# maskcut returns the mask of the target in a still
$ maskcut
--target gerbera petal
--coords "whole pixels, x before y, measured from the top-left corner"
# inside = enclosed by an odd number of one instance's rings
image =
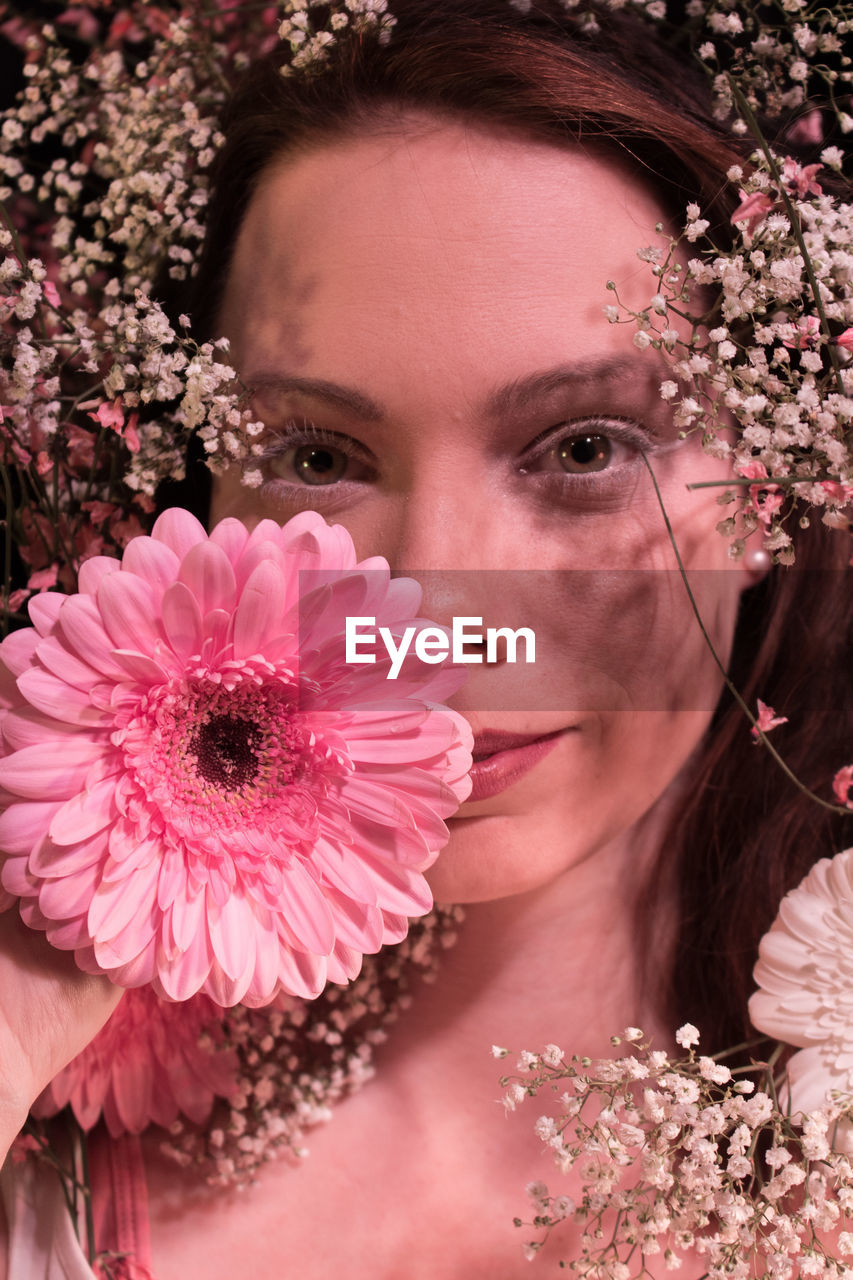
[[[279,944],[272,913],[260,904],[255,909],[255,918],[254,925],[256,944],[256,957],[251,981],[244,994],[243,1001],[253,1007],[265,1005],[273,998],[277,987],[279,966]]]
[[[7,666],[0,659],[0,712],[6,711],[20,702],[20,697],[15,678]],[[2,731],[3,716],[0,714],[0,731]]]
[[[57,879],[92,867],[106,857],[106,841],[102,833],[90,839],[74,844],[61,846],[55,844],[47,838],[40,840],[35,846],[29,860],[30,868],[33,874],[46,880]],[[58,809],[59,805],[48,806],[54,812]]]
[[[409,928],[409,918],[405,915],[397,915],[387,911],[383,911],[384,930],[383,945],[395,944],[401,941],[407,936]]]
[[[343,894],[348,894],[364,904],[374,906],[377,901],[377,890],[374,878],[353,851],[351,846],[320,836],[315,844],[311,860],[327,882]]]
[[[40,636],[44,636],[48,634],[56,622],[60,611],[67,598],[63,593],[47,591],[31,597],[28,603],[28,612],[33,625]]]
[[[156,863],[148,863],[137,869],[133,875],[121,880],[110,882],[100,881],[92,896],[88,914],[88,927],[97,947],[99,940],[108,941],[119,933],[130,921],[135,919],[142,941],[153,935],[152,923],[160,918],[156,910],[156,897],[158,869]]]
[[[236,981],[240,981],[254,963],[254,947],[253,912],[250,903],[242,896],[233,893],[220,907],[209,906],[208,911],[208,928],[215,955],[227,976]]]
[[[207,540],[207,535],[202,524],[189,512],[183,508],[175,507],[168,509],[159,516],[152,529],[151,534],[152,539],[163,543],[175,553],[180,561],[194,546]]]
[[[97,881],[97,875],[92,866],[88,865],[71,870],[60,879],[46,879],[41,886],[38,900],[39,908],[47,919],[60,921],[84,915],[91,899],[94,885]]]
[[[115,1137],[124,1132],[139,1134],[148,1126],[150,1116],[152,1075],[146,1064],[138,1058],[132,1057],[124,1063],[122,1071],[114,1073],[112,1083],[112,1096],[115,1106],[115,1116],[111,1115],[109,1109],[105,1106],[104,1116],[111,1136]]]
[[[32,663],[35,650],[39,642],[39,634],[32,628],[24,628],[7,635],[0,645],[0,659],[16,678],[28,670]]]
[[[198,603],[202,616],[213,610],[233,608],[236,594],[236,580],[233,568],[224,550],[215,544],[206,541],[193,546],[182,561],[178,577],[191,591]]]
[[[140,840],[131,840],[122,852],[121,861],[111,857],[107,857],[101,872],[102,881],[111,883],[132,876],[155,859],[160,863],[161,853],[159,843],[153,839]]]
[[[0,850],[7,854],[22,854],[29,853],[47,831],[52,817],[62,806],[63,800],[14,803],[0,815]]]
[[[314,575],[306,570],[302,575],[302,588],[305,593],[299,601],[298,618],[298,635],[300,647],[309,649],[323,642],[332,630],[338,644],[342,642],[345,633],[346,617],[360,615],[363,611],[363,604],[368,591],[368,585],[363,575],[354,574],[312,589]]]
[[[140,920],[135,915],[123,928],[108,938],[98,939],[95,943],[95,950],[99,962],[110,972],[120,967],[134,964],[140,956],[150,952],[153,958],[155,947],[155,931],[151,919],[146,927],[140,927]]]
[[[29,873],[27,859],[23,857],[8,857],[0,869],[0,878],[4,891],[15,898],[28,899],[38,891],[38,879]]]
[[[201,926],[193,935],[188,945],[175,960],[161,949],[158,955],[156,986],[168,1000],[184,1001],[204,987],[215,961],[207,927],[206,912],[201,915]]]
[[[286,547],[287,537],[285,533],[285,529],[276,522],[270,519],[262,519],[255,524],[251,530],[246,545],[244,555],[250,554],[259,543],[270,542],[280,551],[284,551]],[[287,529],[292,526],[292,521],[288,521]],[[300,513],[300,519],[304,513]]]
[[[291,566],[277,541],[264,540],[258,541],[250,538],[236,566],[238,592],[242,592],[255,569],[261,564],[268,563],[279,569],[290,589],[292,577]],[[293,598],[289,593],[289,600]]]
[[[89,664],[82,660],[55,636],[51,635],[40,641],[36,650],[37,659],[55,676],[64,682],[75,686],[87,693],[92,684],[100,680],[99,673]]]
[[[203,620],[203,629],[205,637],[202,650],[206,662],[215,663],[228,645],[232,624],[232,614],[226,609],[214,609],[206,613]]]
[[[110,655],[114,646],[103,625],[96,601],[90,596],[79,595],[68,598],[60,615],[57,625],[59,632],[73,649],[104,676],[115,681],[125,679],[125,673]]]
[[[277,635],[280,629],[280,621],[286,605],[285,581],[281,570],[268,560],[264,560],[254,570],[243,588],[234,616],[234,627],[233,642],[235,658],[240,659],[262,651],[265,640]]]
[[[46,715],[82,726],[95,728],[104,722],[102,711],[92,705],[89,692],[69,684],[40,667],[32,667],[18,677],[18,688],[25,699]]]
[[[388,625],[416,617],[421,607],[423,592],[422,582],[404,576],[389,580],[384,592],[384,598],[381,609],[381,625]],[[368,567],[367,562],[361,562],[359,568],[365,571]]]
[[[328,961],[327,980],[333,982],[344,984],[355,979],[358,975],[362,966],[362,953],[339,943]]]
[[[382,913],[378,908],[355,901],[344,893],[331,890],[326,896],[332,913],[337,941],[347,946],[368,954],[378,951],[383,941],[384,925]]]
[[[357,849],[369,848],[374,856],[392,864],[397,864],[415,871],[424,871],[434,862],[438,851],[437,841],[428,841],[423,831],[416,828],[410,829],[381,826],[352,813],[349,838]],[[334,827],[329,827],[329,836],[333,839]],[[441,828],[445,835],[447,830],[442,822]]]
[[[279,978],[284,990],[303,999],[313,999],[320,994],[326,984],[327,966],[327,958],[300,951],[280,948],[279,953]],[[251,1007],[248,991],[243,1001]]]
[[[233,518],[224,518],[210,531],[210,541],[224,551],[232,565],[237,564],[249,540],[249,532],[242,522]]]
[[[88,769],[103,753],[103,745],[84,738],[67,740],[51,741],[25,748],[0,761],[0,785],[17,795],[27,799],[43,799],[45,795],[64,800],[74,795],[85,783]]]
[[[25,916],[22,908],[22,914],[31,928],[43,928],[51,945],[60,950],[74,951],[78,965],[83,968],[80,960],[81,948],[85,948],[89,941],[89,937],[85,913],[76,917],[53,922],[43,919],[37,923],[34,918]],[[98,967],[88,969],[89,972],[100,972]]]
[[[360,774],[340,781],[340,792],[345,804],[351,812],[362,815],[382,825],[414,829],[415,824],[407,803],[402,798],[403,794],[388,790]]]
[[[101,556],[94,556],[83,562],[78,573],[78,584],[81,594],[94,596],[102,580],[107,576],[121,571],[121,563],[113,557]]]
[[[155,599],[161,599],[163,593],[176,578],[180,565],[180,560],[174,550],[164,542],[153,538],[134,538],[128,545],[122,559],[123,570],[132,572],[145,581],[154,589]]]
[[[103,579],[98,588],[97,601],[105,627],[113,642],[113,649],[136,651],[142,648],[152,652],[162,637],[155,621],[156,615],[153,591],[147,582],[133,574],[124,572],[109,575]]]
[[[362,851],[361,857],[366,866],[370,868],[376,880],[378,904],[385,910],[411,916],[418,916],[430,910],[433,904],[432,895],[425,879],[418,872],[408,872],[405,868],[392,866],[374,857],[367,851]]]
[[[189,891],[175,896],[168,914],[169,926],[177,951],[188,951],[193,938],[207,926],[203,925],[205,908],[204,890],[193,893]]]
[[[420,762],[433,755],[437,756],[447,751],[454,741],[453,728],[443,716],[428,717],[414,730],[406,731],[394,721],[394,717],[385,717],[379,712],[366,733],[358,722],[346,735],[348,753],[352,761],[393,765],[398,768],[409,762]],[[427,773],[429,790],[434,792],[439,784],[432,773]]]
[[[203,639],[202,614],[194,595],[186,585],[180,582],[175,582],[165,591],[162,602],[162,617],[164,629],[168,641],[177,657],[183,661],[200,652]]]
[[[109,777],[93,785],[88,791],[79,793],[65,802],[52,819],[49,830],[50,837],[56,844],[72,844],[94,835],[112,822],[118,815],[115,796],[116,786],[114,778]]]
[[[288,866],[282,868],[283,889],[282,894],[282,907],[293,932],[306,949],[324,955],[330,952],[334,943],[334,931],[330,912],[324,896],[317,883],[299,861],[294,859]]]
[[[456,812],[459,802],[455,793],[440,778],[434,777],[425,797],[418,793],[423,790],[422,780],[413,776],[413,786],[407,790],[393,770],[380,776],[373,769],[368,776],[350,775],[342,783],[341,796],[348,807],[373,817],[379,823],[391,825],[395,819],[382,816],[380,796],[383,791],[388,797],[386,814],[393,810],[401,822],[406,822],[394,801],[403,804],[408,816],[408,824],[412,830],[418,830],[436,851],[446,843],[448,832],[442,819]],[[415,775],[422,772],[411,765],[410,772]]]
[[[104,967],[108,969],[110,978],[116,985],[132,988],[144,987],[156,982],[158,971],[156,961],[156,947],[153,942],[148,945],[132,960],[126,963],[118,964],[108,960]],[[74,955],[78,966],[89,972],[101,972],[102,968],[97,962],[88,969],[81,959],[80,951],[76,950]],[[111,953],[111,943],[100,944],[104,956],[109,957]]]
[[[163,666],[146,655],[137,651],[114,649],[111,654],[133,679],[144,684],[155,684],[160,683],[166,679],[167,673]]]

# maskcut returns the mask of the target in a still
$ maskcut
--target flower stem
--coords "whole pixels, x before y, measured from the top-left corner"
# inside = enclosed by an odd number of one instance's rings
[[[771,476],[755,478],[738,476],[721,479],[687,483],[686,488],[690,490],[695,490],[714,487],[731,486],[754,486],[762,488],[772,484],[781,486],[812,482],[801,476],[782,475],[784,476]]]
[[[704,623],[693,593],[656,477],[645,453],[641,452],[641,457],[651,479],[684,587],[693,613],[709,651],[728,689],[756,732],[759,739],[779,767],[800,792],[828,811],[849,817],[849,809],[825,800],[810,789],[797,777],[768,739],[766,734],[758,726],[757,719],[734,684],[719,657]]]
[[[87,1257],[89,1262],[92,1266],[96,1257],[95,1246],[94,1223],[91,1190],[88,1148],[88,1137],[83,1127],[78,1125],[81,1166],[82,1194],[85,1219]]]
[[[11,482],[8,466],[2,465],[0,469],[2,473],[5,502],[5,518],[3,522],[4,546],[4,554],[3,575],[4,573],[2,624],[0,626],[0,634],[5,637],[8,632],[10,620],[10,612],[8,603],[11,592],[11,573],[12,535],[11,520],[13,509],[13,500]]]

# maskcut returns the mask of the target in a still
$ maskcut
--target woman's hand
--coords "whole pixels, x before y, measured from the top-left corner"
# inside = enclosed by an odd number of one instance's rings
[[[15,908],[0,914],[0,1140],[3,1156],[25,1121],[31,1104],[57,1072],[84,1048],[106,1022],[123,993],[105,977],[86,974],[79,969],[72,954],[52,948],[41,933],[26,927]]]

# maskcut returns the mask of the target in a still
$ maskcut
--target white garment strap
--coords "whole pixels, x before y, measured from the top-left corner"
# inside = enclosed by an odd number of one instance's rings
[[[94,1275],[77,1240],[58,1176],[50,1167],[30,1158],[15,1164],[10,1155],[0,1171],[0,1189],[8,1225],[7,1280],[94,1280]]]

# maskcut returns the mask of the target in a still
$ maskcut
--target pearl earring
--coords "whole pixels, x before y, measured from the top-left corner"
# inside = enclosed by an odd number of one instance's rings
[[[772,558],[765,546],[761,544],[753,547],[749,547],[744,551],[743,562],[744,566],[757,580],[766,575],[772,566]]]

